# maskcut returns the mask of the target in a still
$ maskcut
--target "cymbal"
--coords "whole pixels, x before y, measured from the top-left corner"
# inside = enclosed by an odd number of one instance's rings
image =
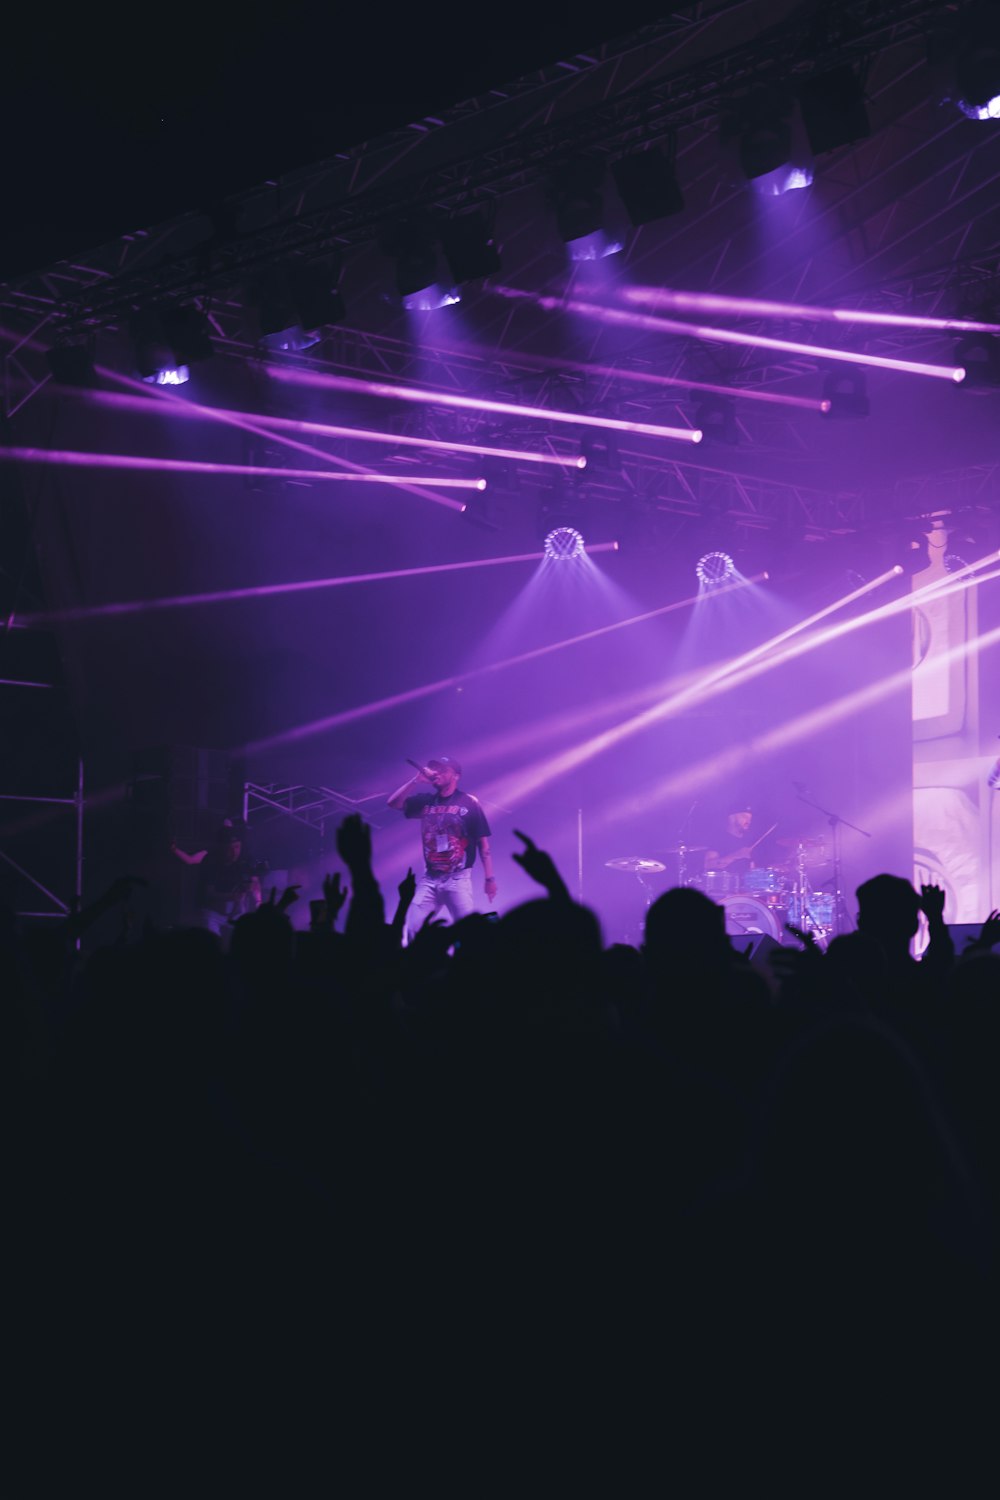
[[[781,846],[789,848],[795,848],[799,846],[808,847],[815,847],[824,844],[825,840],[823,836],[816,836],[814,837],[805,837],[801,838],[789,837],[780,838],[775,841]]]
[[[640,874],[662,873],[666,868],[664,864],[657,860],[633,856],[612,859],[606,862],[606,867],[626,872]]]
[[[704,852],[708,846],[686,844],[659,850],[655,852],[670,855],[677,855],[681,853],[695,853]]]

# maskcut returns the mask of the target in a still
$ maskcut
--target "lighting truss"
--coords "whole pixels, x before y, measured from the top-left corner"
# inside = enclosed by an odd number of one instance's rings
[[[175,234],[172,254],[150,257],[149,235],[123,266],[121,240],[90,257],[83,284],[72,287],[73,275],[63,277],[51,313],[61,328],[79,330],[115,324],[130,308],[155,300],[188,300],[243,283],[251,269],[292,256],[319,256],[336,247],[370,242],[401,203],[448,214],[541,179],[551,168],[586,150],[608,151],[627,145],[640,128],[646,140],[658,140],[681,125],[713,120],[733,93],[791,74],[808,55],[816,72],[871,57],[888,45],[923,35],[951,9],[947,0],[883,0],[883,4],[851,10],[851,24],[817,41],[808,16],[793,14],[786,23],[751,41],[578,110],[546,112],[543,123],[512,131],[487,149],[456,155],[431,169],[420,167],[407,178],[373,176],[373,186],[353,193],[329,191],[337,169],[351,173],[364,155],[390,148],[394,137],[383,138],[302,175],[301,195],[290,181],[288,192],[308,205],[297,216],[277,219],[272,208],[259,225],[217,245],[209,264],[187,218],[187,234]],[[28,277],[0,289],[0,308],[16,305],[18,289]],[[414,127],[433,134],[432,125],[410,126],[401,160],[412,150]],[[631,47],[648,46],[649,30],[632,37]],[[260,193],[242,195],[246,206],[259,206]],[[667,20],[665,40],[677,30]],[[463,116],[454,112],[451,124],[460,124]]]

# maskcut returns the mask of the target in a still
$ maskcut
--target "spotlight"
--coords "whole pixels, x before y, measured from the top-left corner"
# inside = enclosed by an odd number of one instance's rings
[[[828,373],[824,378],[822,415],[829,418],[863,418],[868,416],[870,410],[864,373],[857,366]]]
[[[795,102],[786,87],[760,89],[744,98],[735,112],[722,122],[723,144],[735,142],[740,169],[760,195],[770,197],[811,185],[813,178],[810,155],[803,131],[801,117],[795,113]]]
[[[546,557],[555,560],[569,560],[583,555],[585,550],[584,538],[578,530],[568,526],[562,526],[554,529],[547,534],[544,540],[543,549]]]
[[[939,102],[952,102],[969,119],[980,121],[1000,119],[1000,10],[994,0],[974,0],[930,33],[927,43],[927,59],[932,75],[936,75],[935,94]]]
[[[430,226],[421,220],[398,220],[383,229],[380,239],[380,249],[395,262],[395,285],[403,307],[408,310],[427,311],[458,303],[460,298],[456,290],[441,277],[440,256],[435,235]]]
[[[969,118],[981,121],[1000,118],[1000,12],[995,4],[983,0],[977,4],[973,4],[960,21],[961,33],[955,61],[956,102],[960,110]]]
[[[259,328],[259,344],[274,351],[299,352],[319,343],[321,328],[342,321],[345,315],[344,302],[336,288],[337,268],[328,264],[300,264],[270,267],[262,273],[253,291]]]
[[[799,106],[803,123],[812,152],[817,155],[869,137],[870,129],[862,85],[850,66],[844,65],[827,72],[805,79],[799,87]]]
[[[733,558],[725,552],[716,550],[704,554],[699,560],[696,566],[696,575],[700,585],[706,588],[712,588],[724,583],[735,576],[736,570]]]
[[[985,334],[972,334],[957,342],[954,349],[955,364],[964,367],[966,374],[962,384],[965,389],[979,391],[997,388],[1000,384],[1000,343],[996,336]]]
[[[581,157],[564,164],[549,176],[549,189],[555,212],[557,228],[572,260],[597,260],[618,252],[623,248],[621,242],[610,235],[604,225],[603,163],[594,157]]]
[[[621,158],[612,165],[612,173],[619,196],[633,226],[642,226],[677,213],[684,209],[684,199],[673,168],[660,149],[652,148]]]
[[[191,364],[210,358],[213,352],[207,320],[195,307],[165,307],[145,309],[134,315],[130,323],[136,366],[139,376],[148,383],[160,385],[179,385],[188,382]]]
[[[499,271],[501,266],[499,249],[489,232],[484,214],[476,212],[463,215],[448,222],[441,231],[442,249],[455,286],[485,278]]]

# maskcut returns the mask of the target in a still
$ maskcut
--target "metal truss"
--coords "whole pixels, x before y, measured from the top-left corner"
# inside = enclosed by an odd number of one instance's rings
[[[614,68],[600,67],[612,57],[578,58],[562,83],[551,72],[542,82],[556,94],[536,120],[510,114],[513,104],[531,105],[531,79],[499,100],[471,106],[356,150],[283,182],[281,198],[270,187],[233,202],[246,222],[241,233],[219,238],[203,218],[192,214],[159,231],[128,236],[89,258],[90,265],[61,265],[40,278],[23,278],[0,290],[0,306],[38,315],[49,311],[55,326],[68,335],[116,323],[138,303],[204,298],[235,286],[267,264],[291,255],[314,257],[372,240],[388,217],[419,211],[441,217],[541,179],[547,170],[581,151],[606,152],[666,136],[680,127],[715,119],[727,101],[750,87],[848,62],[860,63],[890,45],[922,36],[950,17],[950,0],[860,0],[813,13],[796,9],[788,20],[743,44],[706,57],[695,55],[660,76],[656,66],[669,68],[679,32],[690,30],[700,8],[694,6],[618,46],[635,60],[634,86],[622,90]],[[573,104],[581,73],[599,97],[578,107],[559,108],[560,100]],[[704,21],[724,34],[726,13],[716,11]],[[501,130],[495,114],[502,102],[505,112]],[[379,169],[362,170],[376,154]],[[459,149],[449,156],[453,134]]]
[[[75,792],[69,797],[50,795],[28,795],[13,792],[0,794],[0,802],[24,805],[72,808],[74,812],[74,882],[72,898],[66,901],[47,886],[37,877],[0,847],[0,860],[19,875],[47,904],[40,910],[17,910],[16,916],[33,919],[65,919],[81,907],[83,884],[85,795],[84,790],[84,769],[82,760],[77,763],[77,782]],[[48,684],[33,684],[18,683],[17,686],[48,686]]]
[[[336,827],[346,814],[357,811],[365,804],[381,796],[357,799],[331,788],[275,783],[261,784],[246,782],[243,787],[243,819],[248,828],[258,829],[276,821],[291,821],[299,824],[316,834],[321,847],[326,844],[329,824]],[[366,814],[366,821],[375,829],[381,825]]]

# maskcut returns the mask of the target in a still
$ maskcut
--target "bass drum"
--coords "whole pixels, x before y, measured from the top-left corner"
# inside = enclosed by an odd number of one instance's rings
[[[781,940],[780,912],[770,908],[762,901],[744,894],[731,894],[720,897],[719,902],[725,913],[725,929],[728,934],[736,938],[763,934]]]

